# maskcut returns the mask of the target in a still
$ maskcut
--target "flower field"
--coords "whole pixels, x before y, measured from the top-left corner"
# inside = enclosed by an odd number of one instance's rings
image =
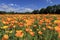
[[[0,14],[0,40],[60,40],[60,16],[58,15],[52,15],[50,14],[51,15],[47,14],[12,14],[14,15],[10,14],[11,15],[7,14]]]

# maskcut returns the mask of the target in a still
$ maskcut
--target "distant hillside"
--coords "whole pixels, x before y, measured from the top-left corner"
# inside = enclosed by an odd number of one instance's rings
[[[35,10],[31,12],[20,13],[16,12],[10,12],[0,11],[0,14],[6,14],[4,13],[11,14],[18,14],[16,13],[21,14],[49,14],[47,13],[52,14],[59,14],[60,12],[60,3],[59,5],[55,5],[46,7],[47,8],[42,8],[39,10]]]

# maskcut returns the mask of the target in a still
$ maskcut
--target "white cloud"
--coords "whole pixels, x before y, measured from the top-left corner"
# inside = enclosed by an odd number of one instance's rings
[[[53,3],[52,0],[45,0],[49,3]]]
[[[49,3],[54,3],[52,1]]]
[[[8,5],[14,6],[14,4],[10,4]]]
[[[18,6],[18,5],[11,3],[12,4],[7,4],[10,6]]]
[[[47,0],[47,2],[50,1],[52,0]]]
[[[0,3],[0,11],[4,11],[8,12],[12,11],[17,12],[31,12],[34,11],[30,8],[19,7],[21,6],[18,7],[16,4],[6,4],[2,3],[1,5]]]

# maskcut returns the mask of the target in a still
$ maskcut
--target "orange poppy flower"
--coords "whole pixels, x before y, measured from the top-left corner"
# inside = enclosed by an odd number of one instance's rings
[[[26,32],[29,32],[29,28],[26,28]]]
[[[7,18],[7,21],[11,21],[11,18]]]
[[[24,25],[24,24],[25,23],[21,22],[17,24],[21,27],[25,26]]]
[[[31,36],[34,36],[34,32],[30,31],[32,32],[29,32]]]
[[[3,21],[2,20],[3,24],[9,24],[9,22]]]
[[[31,26],[33,22],[34,21],[28,20],[26,20],[26,22],[25,26]]]
[[[60,27],[56,26],[55,29],[59,34],[60,32]]]
[[[38,31],[38,34],[42,34],[42,32],[40,31]]]
[[[15,36],[18,37],[23,37],[24,35],[25,34],[21,31],[23,30],[17,30]]]
[[[50,23],[50,20],[48,19],[44,20],[48,23]]]
[[[53,30],[53,27],[49,26],[46,26],[48,29]]]
[[[41,29],[46,30],[46,28],[44,27]]]
[[[55,20],[54,23],[60,24],[60,20]]]
[[[3,40],[8,40],[9,36],[6,34],[5,34],[2,39]]]

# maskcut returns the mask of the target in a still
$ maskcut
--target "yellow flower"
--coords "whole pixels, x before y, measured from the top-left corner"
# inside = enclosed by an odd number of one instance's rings
[[[32,31],[32,29],[28,30],[31,31]]]
[[[16,32],[22,32],[22,30],[16,30]]]
[[[9,33],[12,33],[14,31],[9,31]]]
[[[2,29],[7,29],[9,27],[7,26],[3,26]]]
[[[39,31],[39,29],[36,30]]]

